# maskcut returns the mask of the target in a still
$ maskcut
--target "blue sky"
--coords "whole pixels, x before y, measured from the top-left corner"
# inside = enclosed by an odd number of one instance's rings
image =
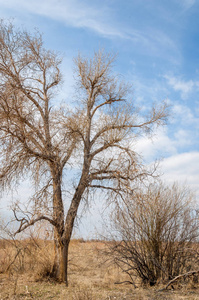
[[[30,31],[37,29],[42,32],[46,47],[59,52],[64,56],[62,70],[63,70],[65,82],[59,96],[61,100],[71,101],[73,89],[73,57],[80,52],[91,57],[94,50],[101,48],[108,52],[118,53],[114,71],[121,74],[122,78],[133,84],[133,95],[132,100],[143,109],[147,109],[154,101],[158,103],[166,99],[171,105],[171,117],[167,126],[158,130],[153,139],[140,138],[136,145],[136,150],[140,152],[146,162],[151,162],[157,158],[164,158],[161,163],[161,167],[165,180],[185,182],[199,194],[199,0],[87,0],[34,0],[30,1],[24,0],[0,0],[0,17],[4,19],[14,18],[14,22],[17,26],[21,26]]]

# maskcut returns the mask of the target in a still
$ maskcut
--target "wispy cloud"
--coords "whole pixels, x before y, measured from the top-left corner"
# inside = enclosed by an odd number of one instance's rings
[[[198,89],[199,87],[199,81],[192,81],[194,80],[185,81],[179,78],[172,76],[166,75],[164,76],[168,83],[175,91],[179,91],[181,94],[182,99],[186,99],[189,94],[196,88]]]
[[[151,53],[160,56],[162,51],[164,51],[164,56],[168,56],[169,50],[176,52],[177,50],[176,43],[164,32],[155,28],[146,25],[146,27],[143,31],[139,24],[135,25],[127,24],[124,19],[118,17],[118,12],[115,11],[114,5],[110,5],[107,3],[102,3],[102,5],[98,5],[94,2],[75,0],[42,0],[44,1],[35,0],[31,2],[24,0],[19,1],[11,0],[6,1],[0,0],[0,4],[2,8],[7,8],[13,11],[18,11],[19,13],[30,14],[34,14],[52,19],[75,28],[85,28],[91,30],[104,37],[113,38],[119,38],[129,40],[134,44],[139,45],[139,49],[148,54]]]
[[[114,36],[124,38],[129,38],[122,30],[119,30],[110,24],[107,20],[111,10],[107,7],[102,6],[96,8],[95,5],[87,4],[77,0],[69,1],[61,0],[58,1],[54,0],[42,0],[44,1],[35,0],[34,2],[30,2],[25,0],[21,0],[20,3],[13,0],[6,1],[0,0],[0,5],[3,7],[9,8],[13,10],[20,11],[24,10],[26,12],[38,15],[47,17],[73,27],[80,28],[88,28],[102,35],[107,36]]]
[[[176,103],[172,108],[172,115],[175,117],[172,119],[172,123],[178,123],[178,125],[182,127],[185,126],[190,126],[194,128],[199,128],[199,118],[197,115],[198,113],[196,109],[196,114],[194,114],[194,112],[191,108],[186,105],[184,105]]]

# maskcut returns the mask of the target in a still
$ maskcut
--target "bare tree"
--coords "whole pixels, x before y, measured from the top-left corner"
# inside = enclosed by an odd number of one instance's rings
[[[115,261],[130,277],[132,281],[134,276],[138,276],[143,282],[153,285],[162,280],[167,282],[179,275],[189,271],[198,269],[198,252],[197,252],[199,232],[198,227],[198,218],[194,202],[193,194],[185,187],[182,188],[175,184],[171,187],[163,186],[165,185],[157,183],[133,192],[130,199],[126,199],[126,203],[115,212],[113,220],[113,229],[116,233],[116,237],[115,242],[112,242],[108,252],[113,257]]]
[[[53,100],[61,81],[60,66],[61,61],[55,53],[44,49],[41,35],[37,32],[33,35],[15,29],[12,24],[0,23],[0,128],[1,156],[0,179],[2,187],[11,186],[26,175],[35,183],[36,191],[30,200],[32,204],[31,209],[23,210],[23,214],[19,214],[21,207],[17,204],[14,210],[15,217],[20,223],[18,233],[41,220],[48,220],[54,227],[55,261],[54,262],[53,273],[56,278],[68,284],[67,271],[68,263],[68,248],[75,220],[80,202],[90,189],[102,189],[120,197],[128,191],[127,187],[129,183],[143,176],[147,176],[147,172],[143,170],[131,143],[142,132],[151,131],[155,126],[165,122],[167,115],[167,108],[164,103],[158,108],[153,107],[149,115],[145,117],[139,114],[126,99],[128,95],[128,86],[122,82],[120,83],[115,75],[111,73],[112,64],[114,60],[113,56],[99,51],[95,54],[93,59],[85,59],[80,56],[75,60],[78,94],[77,107],[70,112],[63,107],[58,107]],[[63,171],[67,169],[68,163],[79,168],[79,175],[68,210],[64,214],[64,204],[62,195]]]

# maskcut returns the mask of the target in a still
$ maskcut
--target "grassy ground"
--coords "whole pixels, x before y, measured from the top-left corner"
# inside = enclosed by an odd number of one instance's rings
[[[71,242],[70,255],[69,284],[68,288],[61,284],[55,283],[44,276],[48,274],[52,257],[52,245],[48,242],[43,242],[37,241],[38,245],[27,240],[14,245],[6,243],[0,245],[0,300],[5,299],[43,299],[94,300],[118,300],[127,299],[145,300],[152,299],[156,300],[163,299],[173,300],[180,299],[192,300],[199,299],[199,286],[192,283],[188,285],[175,286],[175,290],[161,291],[157,291],[162,287],[149,288],[145,288],[141,286],[135,289],[132,285],[126,284],[115,284],[115,282],[121,282],[129,279],[121,271],[111,264],[106,261],[105,257],[102,256],[98,250],[103,248],[104,244],[100,242],[91,242],[75,241]]]

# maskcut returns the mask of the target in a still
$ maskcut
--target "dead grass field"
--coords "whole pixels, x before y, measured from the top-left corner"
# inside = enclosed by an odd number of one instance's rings
[[[188,284],[179,283],[174,290],[168,290],[160,292],[161,286],[147,288],[140,285],[135,289],[131,284],[115,284],[115,282],[121,282],[129,279],[119,269],[106,260],[99,250],[104,248],[104,243],[98,241],[86,242],[79,240],[72,240],[70,248],[69,283],[68,289],[64,284],[54,283],[48,276],[49,271],[51,267],[52,252],[53,250],[52,243],[48,241],[33,240],[25,240],[14,244],[7,241],[0,241],[0,300],[7,299],[42,299],[94,300],[120,300],[127,299],[145,300],[152,299],[157,300],[161,299],[170,300],[182,299],[191,300],[199,299],[199,285],[192,282]]]

